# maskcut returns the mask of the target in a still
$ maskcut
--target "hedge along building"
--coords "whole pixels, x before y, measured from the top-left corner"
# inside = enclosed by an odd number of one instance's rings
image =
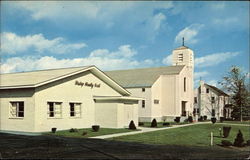
[[[40,132],[49,131],[54,127],[58,130],[63,130],[73,128],[88,128],[94,125],[100,125],[101,127],[112,128],[122,128],[128,126],[130,121],[133,120],[137,126],[138,118],[138,98],[130,97],[130,93],[93,65],[88,67],[84,67],[60,69],[47,70],[17,73],[1,74],[0,91],[0,130],[3,131]]]
[[[139,121],[144,122],[152,121],[154,118],[158,121],[172,121],[176,117],[182,117],[182,120],[187,118],[187,116],[192,115],[193,111],[193,73],[194,67],[193,56],[193,52],[189,47],[182,46],[172,51],[172,61],[173,65],[169,66],[154,68],[133,69],[129,70],[124,70],[112,71],[104,72],[116,81],[129,91],[134,96],[145,98],[139,102]]]

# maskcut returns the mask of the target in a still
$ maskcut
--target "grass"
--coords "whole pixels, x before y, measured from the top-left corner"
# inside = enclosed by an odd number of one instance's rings
[[[111,138],[111,140],[125,141],[130,142],[136,142],[150,144],[164,144],[175,145],[196,146],[209,146],[210,144],[210,133],[213,132],[214,136],[214,144],[221,144],[221,140],[228,140],[232,142],[233,143],[239,129],[242,131],[245,140],[249,140],[250,136],[249,132],[250,127],[246,126],[240,126],[225,124],[198,124],[196,125],[190,126],[170,129],[158,131],[139,134],[133,135],[124,136]],[[221,128],[224,126],[230,126],[232,127],[228,138],[224,138],[220,137],[219,128]]]
[[[239,121],[223,121],[223,123],[227,123],[238,124],[246,124],[250,125],[250,121],[241,121],[243,122]]]
[[[180,123],[172,122],[157,122],[157,127],[156,128],[171,127],[173,125],[178,125],[187,124],[190,122],[178,122]],[[142,126],[139,127],[151,127],[151,122],[142,122],[145,124]],[[170,123],[170,126],[164,126],[163,123]]]
[[[82,129],[78,129],[78,132],[69,132],[69,130],[57,131],[55,132],[57,133],[53,133],[49,132],[43,134],[49,135],[62,136],[66,137],[83,138],[93,137],[97,136],[113,134],[117,133],[121,133],[134,131],[136,130],[122,129],[118,129],[104,128],[100,128],[98,132],[95,132],[91,129],[93,128],[86,128]],[[83,131],[84,132],[88,133],[85,135],[83,135]]]

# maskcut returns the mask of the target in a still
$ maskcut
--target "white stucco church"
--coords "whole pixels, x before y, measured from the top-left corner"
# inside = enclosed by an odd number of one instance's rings
[[[140,97],[144,99],[139,102],[139,108],[138,112],[139,116],[139,121],[144,122],[151,122],[154,118],[158,121],[173,121],[175,117],[179,117],[183,120],[192,115],[193,113],[193,83],[194,61],[194,54],[192,50],[183,44],[182,46],[173,50],[172,55],[172,66],[166,66],[154,68],[147,68],[124,70],[111,71],[105,72],[108,75],[131,93],[132,96]]]

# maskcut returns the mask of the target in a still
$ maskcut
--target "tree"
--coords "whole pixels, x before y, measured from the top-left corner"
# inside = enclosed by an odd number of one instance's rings
[[[250,84],[246,84],[247,74],[244,74],[239,67],[233,66],[232,67],[225,77],[224,76],[222,81],[218,83],[220,84],[229,92],[231,93],[232,97],[232,104],[233,106],[232,117],[237,120],[241,120],[241,122],[244,117],[248,117],[250,113],[249,93],[249,89],[246,86]]]

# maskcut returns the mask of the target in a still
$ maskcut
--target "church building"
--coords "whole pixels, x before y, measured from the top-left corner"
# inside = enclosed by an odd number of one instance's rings
[[[110,71],[104,72],[109,76],[130,92],[132,96],[144,98],[139,102],[139,108],[138,113],[140,122],[149,122],[155,119],[158,121],[173,121],[177,117],[181,117],[182,121],[193,114],[193,83],[194,61],[194,54],[192,50],[183,44],[182,46],[173,50],[172,55],[172,66],[166,66],[154,68],[146,68],[136,69],[122,70]]]
[[[129,123],[133,120],[136,126],[138,123],[138,101],[141,98],[131,97],[129,92],[101,71],[96,66],[89,66],[85,67],[80,67],[59,69],[55,69],[27,72],[3,74],[0,74],[0,131],[9,132],[13,131],[18,132],[44,132],[51,131],[52,128],[57,128],[57,130],[67,130],[71,128],[89,128],[93,125],[99,125],[103,128],[121,128],[128,127]]]

